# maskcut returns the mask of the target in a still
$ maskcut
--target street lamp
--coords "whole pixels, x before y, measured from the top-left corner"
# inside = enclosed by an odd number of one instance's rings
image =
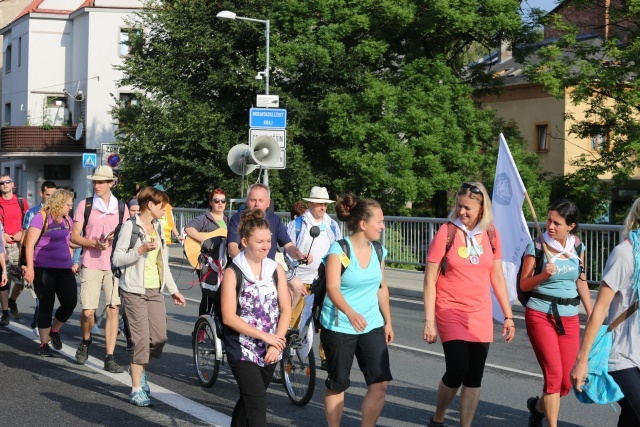
[[[270,39],[270,21],[244,17],[238,16],[234,12],[228,11],[220,11],[216,16],[217,18],[222,19],[237,20],[235,19],[241,20],[264,23],[266,26],[265,32],[266,40],[266,67],[264,71],[257,75],[263,75],[265,80],[265,94],[268,95],[269,93],[269,61]]]

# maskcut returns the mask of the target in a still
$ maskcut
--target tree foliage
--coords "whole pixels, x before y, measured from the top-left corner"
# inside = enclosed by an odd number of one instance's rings
[[[477,102],[473,84],[492,80],[485,70],[463,68],[466,53],[483,45],[488,51],[530,32],[519,15],[519,0],[466,1],[364,0],[356,2],[344,0],[227,1],[214,5],[204,0],[152,2],[134,21],[145,30],[131,56],[125,60],[123,85],[133,85],[142,100],[136,105],[118,104],[113,113],[123,125],[118,136],[125,155],[136,159],[126,170],[131,182],[165,182],[182,205],[199,204],[214,185],[223,187],[233,196],[238,196],[240,178],[231,173],[226,164],[226,154],[233,145],[248,142],[248,110],[263,87],[253,78],[265,64],[264,25],[240,21],[222,21],[214,17],[221,10],[232,10],[240,16],[271,20],[270,93],[280,95],[280,105],[288,110],[287,169],[268,173],[273,196],[278,210],[285,210],[290,203],[307,195],[311,185],[328,186],[331,195],[347,192],[380,200],[387,214],[411,214],[410,203],[428,201],[438,191],[451,191],[468,179],[493,180],[500,122]],[[522,166],[521,173],[537,177],[531,183],[544,188],[537,162],[529,158]]]
[[[573,135],[583,139],[601,135],[605,141],[597,153],[585,153],[574,160],[579,171],[561,179],[556,187],[563,194],[562,185],[575,185],[574,199],[590,203],[584,207],[590,218],[599,216],[603,210],[602,200],[608,198],[608,190],[611,185],[624,183],[637,170],[640,145],[640,83],[637,78],[640,73],[640,39],[638,31],[640,20],[640,1],[611,1],[607,9],[604,2],[597,0],[575,0],[571,5],[578,10],[590,10],[603,16],[608,12],[610,23],[608,40],[585,37],[585,33],[603,30],[594,22],[593,28],[580,28],[555,15],[544,17],[539,22],[552,24],[564,33],[555,43],[542,47],[528,64],[526,72],[531,81],[543,84],[546,91],[559,98],[568,96],[573,104],[586,106],[585,118],[567,115],[567,119],[574,122],[569,131]],[[613,183],[601,183],[594,187],[593,182],[599,182],[598,177],[611,172]]]

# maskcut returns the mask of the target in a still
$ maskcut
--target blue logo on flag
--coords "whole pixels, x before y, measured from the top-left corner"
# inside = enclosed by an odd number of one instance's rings
[[[506,173],[500,173],[496,178],[494,185],[494,189],[493,200],[498,203],[504,205],[509,205],[511,199],[513,195],[513,191],[510,178]]]

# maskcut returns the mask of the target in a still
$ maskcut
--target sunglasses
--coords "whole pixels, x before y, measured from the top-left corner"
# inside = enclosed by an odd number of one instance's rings
[[[10,180],[6,180],[4,181],[0,181],[0,184],[7,185],[12,183],[14,181]]]
[[[222,203],[226,203],[226,199],[218,199],[214,198],[213,200],[212,198],[212,202],[215,204]]]
[[[483,194],[481,190],[476,186],[468,183],[463,183],[460,188],[461,190],[465,190],[467,189],[472,193],[476,194],[477,195],[483,196]]]

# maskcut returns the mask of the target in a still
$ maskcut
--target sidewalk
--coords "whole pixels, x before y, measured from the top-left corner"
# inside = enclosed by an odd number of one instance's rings
[[[423,295],[423,287],[424,273],[422,272],[387,268],[385,271],[387,284],[392,296],[414,298],[422,300]],[[176,244],[169,246],[170,262],[188,266],[189,264],[183,253],[181,245]],[[517,300],[512,307],[519,312],[524,312],[524,309]],[[591,291],[592,301],[594,304],[597,291]],[[582,315],[586,314],[581,303],[579,306],[579,311]]]

